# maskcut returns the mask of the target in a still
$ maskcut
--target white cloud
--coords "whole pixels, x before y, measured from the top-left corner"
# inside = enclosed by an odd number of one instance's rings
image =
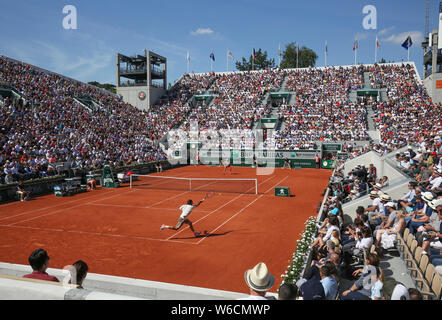
[[[396,28],[393,26],[391,27],[385,28],[380,30],[378,33],[378,35],[383,36],[389,33],[394,29]]]
[[[199,28],[195,31],[191,31],[190,34],[193,35],[197,36],[198,35],[205,35],[214,33],[214,31],[212,29],[208,28]]]
[[[406,40],[409,35],[414,43],[420,44],[424,39],[422,32],[418,31],[408,31],[410,32],[405,32],[398,34],[394,34],[389,37],[382,39],[382,41],[389,42],[395,44],[402,44]]]

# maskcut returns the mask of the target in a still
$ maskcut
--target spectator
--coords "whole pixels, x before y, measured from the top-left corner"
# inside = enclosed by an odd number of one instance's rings
[[[409,288],[408,291],[410,300],[423,300],[423,297],[420,291],[415,288]]]
[[[365,264],[364,268],[357,270],[353,272],[353,276],[361,274],[358,280],[354,282],[352,286],[347,290],[343,292],[341,296],[341,300],[369,300],[371,295],[371,287],[364,286],[367,283],[372,283],[370,278],[374,272],[372,271],[379,266],[380,261],[378,255],[373,253],[368,253],[365,260]]]
[[[383,297],[385,300],[410,300],[410,295],[409,297],[408,289],[401,283],[393,279],[389,279],[382,283],[384,284],[383,285],[382,289]]]
[[[384,205],[387,219],[382,221],[380,225],[376,226],[376,227],[373,233],[373,234],[376,239],[376,234],[378,230],[387,229],[388,229],[393,226],[398,219],[397,218],[397,214],[395,208],[395,203],[393,202],[388,202]]]
[[[30,192],[25,189],[23,181],[20,180],[17,186],[17,194],[19,195],[20,201],[25,201],[29,200]]]
[[[299,289],[300,296],[301,296],[303,300],[326,300],[325,292],[324,287],[321,282],[317,277],[312,277],[301,285]]]
[[[375,244],[378,249],[378,252],[381,252],[381,247],[385,249],[391,248],[395,246],[395,242],[398,234],[402,234],[406,227],[405,218],[403,211],[399,210],[396,213],[396,217],[395,222],[393,226],[377,230],[376,235],[376,239]]]
[[[314,240],[311,246],[313,248],[317,248],[318,250],[323,247],[328,240],[332,237],[333,230],[335,230],[339,231],[339,227],[338,226],[339,221],[336,216],[331,216],[328,220],[328,224],[323,228],[317,231],[320,233],[318,237]]]
[[[274,283],[274,278],[269,272],[267,267],[265,263],[260,262],[252,269],[246,270],[244,277],[246,283],[249,288],[249,297],[238,299],[241,300],[267,300],[272,298],[266,296],[266,292],[271,289]]]
[[[424,204],[423,208],[418,210],[414,211],[412,219],[410,221],[408,226],[410,230],[410,233],[415,234],[418,228],[428,222],[433,211],[433,209],[427,204],[432,201],[434,197],[433,196],[431,192],[427,192],[423,194],[422,195],[422,200],[424,200]]]
[[[398,208],[400,207],[405,209],[408,207],[413,205],[413,200],[415,199],[416,195],[416,189],[415,191],[416,184],[414,181],[410,181],[408,185],[409,191],[409,192],[398,201]]]
[[[88,271],[88,266],[85,261],[79,260],[75,262],[74,262],[71,269],[71,278],[68,282],[75,285],[79,285],[78,286],[79,289],[83,289],[83,282],[85,279],[87,275]]]
[[[283,283],[279,288],[278,293],[278,300],[296,300],[298,292],[298,289],[296,285],[287,283]]]
[[[31,253],[28,259],[29,263],[32,268],[33,272],[22,277],[27,278],[42,280],[58,282],[60,281],[56,277],[48,275],[46,272],[49,266],[49,257],[45,249],[37,249]]]
[[[369,222],[370,226],[374,229],[376,226],[380,225],[383,221],[388,219],[388,217],[389,211],[386,210],[385,205],[390,202],[392,201],[392,197],[384,193],[380,195],[380,202],[378,206],[379,210],[376,215],[369,217],[370,218]]]
[[[428,224],[424,225],[425,229],[422,233],[422,244],[423,254],[430,254],[430,258],[434,266],[442,265],[442,258],[441,254],[442,244],[441,238],[442,240],[442,197],[431,202],[430,205],[437,213],[437,219],[435,216],[434,221],[432,221]]]
[[[323,285],[324,289],[325,299],[328,300],[335,300],[338,290],[338,285],[336,280],[333,276],[333,274],[336,274],[336,270],[333,264],[329,263],[324,265],[320,268],[321,284]]]
[[[372,275],[372,282],[374,282],[374,283],[371,287],[371,294],[370,299],[373,300],[383,300],[382,288],[385,281],[385,279],[384,274],[381,268],[377,267],[375,267],[376,271],[376,274]]]
[[[360,235],[358,232],[354,233],[356,243],[344,245],[343,250],[342,248],[344,261],[346,265],[350,265],[352,256],[357,255],[361,253],[363,249],[370,249],[371,245],[373,244],[373,240],[372,233],[370,228],[363,225],[360,229]]]

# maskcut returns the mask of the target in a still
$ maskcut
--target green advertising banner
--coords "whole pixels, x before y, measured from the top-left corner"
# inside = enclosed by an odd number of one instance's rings
[[[335,161],[331,160],[322,160],[321,165],[322,168],[327,169],[333,169],[334,167]]]
[[[200,157],[201,163],[216,165],[221,164],[223,158],[230,158],[230,164],[236,166],[251,166],[253,162],[253,157],[255,156],[259,166],[266,167],[283,167],[284,161],[286,158],[290,161],[292,168],[298,167],[305,168],[315,168],[315,156],[318,151],[314,150],[262,150],[242,149],[220,150],[206,150],[202,149],[200,152]]]
[[[288,187],[275,187],[274,191],[274,195],[280,197],[290,197],[290,191]]]

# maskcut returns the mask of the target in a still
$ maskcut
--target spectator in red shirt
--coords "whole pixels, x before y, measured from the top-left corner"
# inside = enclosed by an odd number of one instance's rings
[[[45,249],[37,249],[31,253],[28,259],[29,263],[34,271],[30,274],[25,275],[22,277],[27,278],[50,281],[59,282],[57,278],[46,273],[46,271],[49,266],[49,257]]]

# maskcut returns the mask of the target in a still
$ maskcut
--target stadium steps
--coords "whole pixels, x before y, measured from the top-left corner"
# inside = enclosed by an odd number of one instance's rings
[[[383,102],[388,100],[387,91],[385,90],[381,90],[381,101]]]
[[[72,99],[81,105],[92,113],[94,110],[93,111],[93,106],[92,106],[88,103],[82,99],[80,99],[75,97]]]
[[[370,72],[365,72],[363,73],[364,85],[364,89],[370,89],[372,88],[370,78]]]
[[[375,144],[379,143],[380,141],[380,134],[379,130],[377,130],[376,126],[375,126],[373,118],[374,118],[374,112],[370,104],[367,107],[367,124],[368,134]]]
[[[285,76],[281,84],[281,87],[279,91],[287,91],[286,85],[288,80],[287,76]]]
[[[357,91],[355,90],[351,90],[349,96],[349,98],[352,103],[356,103],[357,101]]]

